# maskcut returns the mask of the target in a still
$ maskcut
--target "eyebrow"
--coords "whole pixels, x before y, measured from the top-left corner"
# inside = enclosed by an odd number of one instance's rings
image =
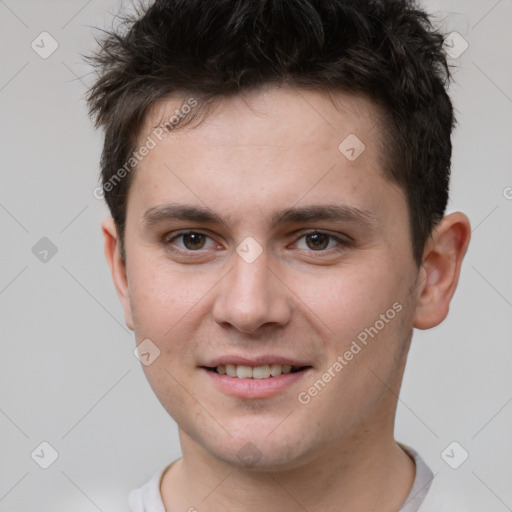
[[[341,204],[329,204],[313,205],[302,207],[293,207],[273,212],[270,218],[273,226],[297,223],[321,221],[340,221],[364,225],[371,228],[375,226],[377,222],[375,215],[368,210]],[[219,215],[207,207],[187,205],[176,203],[169,203],[149,208],[143,215],[143,226],[149,229],[161,223],[171,221],[193,221],[201,223],[226,225],[226,221]]]

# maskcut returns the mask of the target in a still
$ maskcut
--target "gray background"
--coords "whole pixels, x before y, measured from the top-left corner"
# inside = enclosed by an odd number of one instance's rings
[[[83,94],[92,77],[80,56],[94,47],[92,26],[106,27],[119,2],[94,0],[52,1],[0,0],[0,36],[2,63],[0,70],[1,156],[0,221],[2,240],[0,275],[0,309],[2,332],[0,367],[0,511],[72,512],[127,510],[127,491],[146,482],[155,471],[180,456],[176,427],[154,395],[134,354],[134,335],[127,329],[104,257],[100,222],[108,210],[91,192],[98,184],[101,138],[87,118]],[[449,316],[443,324],[429,331],[416,331],[399,403],[396,427],[397,439],[416,448],[439,478],[460,480],[478,508],[487,512],[512,510],[512,380],[510,374],[512,355],[511,221],[512,199],[512,96],[511,41],[512,0],[427,1],[445,32],[459,31],[470,47],[451,63],[458,66],[451,92],[460,122],[454,137],[452,192],[448,211],[463,210],[471,219],[473,236]],[[469,453],[469,459],[457,469],[450,468],[440,454],[454,440]],[[31,42],[46,30],[60,45],[53,54],[44,60],[31,47]],[[46,440],[60,455],[48,469],[42,469],[30,455]],[[57,247],[57,253],[43,262],[31,250],[45,236]]]

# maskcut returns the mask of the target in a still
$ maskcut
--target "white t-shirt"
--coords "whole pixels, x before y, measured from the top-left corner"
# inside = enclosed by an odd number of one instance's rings
[[[472,508],[466,502],[463,494],[454,489],[452,484],[448,484],[440,478],[436,478],[417,452],[407,446],[400,444],[403,449],[408,452],[415,462],[416,466],[416,473],[412,488],[406,500],[398,512],[472,512]],[[147,483],[141,487],[130,492],[128,501],[131,512],[166,512],[160,491],[160,485],[163,474],[171,463],[155,473]]]

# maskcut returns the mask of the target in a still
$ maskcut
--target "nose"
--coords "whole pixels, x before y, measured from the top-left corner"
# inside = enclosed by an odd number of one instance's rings
[[[213,316],[217,323],[224,326],[228,324],[243,333],[254,334],[269,323],[275,326],[284,326],[290,321],[292,311],[290,298],[291,294],[276,270],[269,267],[269,259],[265,249],[257,259],[249,263],[236,253],[233,257],[233,266],[219,285],[218,292],[213,308]]]

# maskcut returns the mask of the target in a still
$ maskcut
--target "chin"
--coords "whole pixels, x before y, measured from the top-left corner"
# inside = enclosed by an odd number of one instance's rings
[[[279,437],[275,431],[269,436],[270,429],[259,435],[245,435],[238,437],[227,437],[220,445],[212,446],[202,445],[206,450],[213,456],[228,465],[237,469],[256,472],[285,471],[297,468],[313,459],[319,448],[315,443],[308,446],[306,439],[293,436],[288,433]]]
[[[227,457],[225,453],[213,453],[214,456],[229,466],[243,471],[260,472],[285,471],[299,466],[296,455],[291,460],[288,454],[283,454],[272,451],[272,453],[267,453],[267,450],[262,451],[257,448],[250,441],[237,453],[230,453]]]

